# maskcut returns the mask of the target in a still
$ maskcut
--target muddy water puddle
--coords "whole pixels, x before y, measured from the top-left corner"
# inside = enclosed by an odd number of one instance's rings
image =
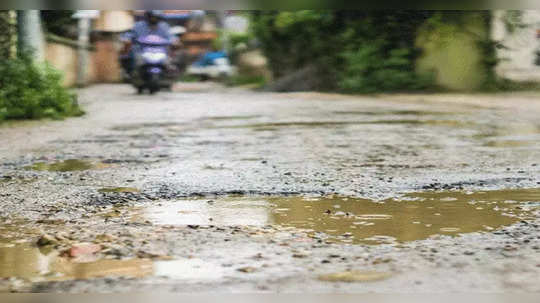
[[[539,206],[540,198],[540,189],[531,190],[513,190],[469,193],[457,192],[447,192],[408,194],[399,200],[390,199],[378,202],[364,199],[339,197],[306,198],[302,197],[265,198],[233,197],[210,200],[186,200],[162,203],[158,205],[135,210],[130,220],[137,221],[149,221],[156,225],[249,226],[274,226],[304,230],[313,237],[332,242],[374,244],[403,242],[426,239],[436,235],[447,235],[454,236],[466,233],[479,232],[489,232],[531,216],[531,211]]]
[[[0,280],[6,278],[16,278],[31,282],[46,282],[120,277],[125,278],[134,278],[157,277],[179,280],[188,280],[192,282],[213,280],[223,277],[226,272],[218,263],[209,262],[195,258],[183,258],[175,259],[165,258],[157,260],[152,260],[144,258],[118,259],[99,258],[99,255],[87,256],[81,259],[67,257],[59,250],[53,246],[37,246],[35,240],[40,236],[40,230],[29,228],[29,222],[25,221],[12,220],[1,218],[0,223]]]
[[[454,112],[435,111],[413,110],[406,110],[384,111],[379,111],[375,110],[369,111],[333,111],[332,114],[343,115],[349,115],[372,116],[394,116],[392,115],[401,116],[428,116],[449,115],[454,115],[459,114]]]
[[[102,259],[90,262],[75,262],[68,258],[60,256],[56,250],[37,247],[30,243],[0,243],[0,278],[17,278],[33,282],[80,280],[117,277],[132,278],[159,277],[178,280],[203,281],[218,279],[224,276],[224,270],[220,265],[204,261],[200,259],[183,259],[164,261],[154,261],[147,259],[128,259],[124,260]]]
[[[540,140],[521,140],[514,139],[510,140],[492,140],[487,142],[482,145],[488,147],[501,148],[510,148],[521,147],[537,145],[540,143]]]
[[[148,276],[153,273],[153,265],[151,260],[142,259],[120,260],[102,260],[84,263],[71,262],[68,258],[59,257],[55,250],[48,251],[45,249],[40,249],[29,243],[24,244],[9,245],[0,245],[0,278],[7,278],[14,277],[27,280],[34,282],[47,281],[57,281],[87,279],[105,277],[119,277],[138,278]]]
[[[96,162],[88,160],[72,159],[67,160],[63,161],[49,163],[45,162],[38,162],[24,168],[28,170],[61,172],[80,171],[90,170],[103,169],[108,167],[111,165],[100,162]]]
[[[51,246],[39,247],[27,239],[35,239],[40,232],[26,228],[28,222],[3,222],[0,226],[0,278],[17,278],[33,282],[74,280],[107,277],[120,277],[135,278],[144,277],[153,274],[153,264],[151,260],[142,259],[122,260],[94,260],[90,262],[74,262],[69,258],[60,256],[60,252]]]
[[[257,130],[264,129],[274,129],[292,127],[305,127],[309,128],[320,127],[324,128],[355,125],[425,125],[455,127],[468,126],[473,125],[467,122],[455,120],[431,120],[409,119],[390,119],[386,120],[358,121],[302,121],[282,122],[260,123],[236,125],[218,126],[214,127],[224,129],[228,128],[232,129],[245,128]]]
[[[478,133],[472,136],[474,139],[479,141],[484,147],[497,148],[506,148],[535,147],[540,144],[540,126],[535,122],[537,121],[527,123],[526,120],[518,123],[514,122],[511,122],[504,125],[493,125],[489,124],[483,125],[478,128]]]

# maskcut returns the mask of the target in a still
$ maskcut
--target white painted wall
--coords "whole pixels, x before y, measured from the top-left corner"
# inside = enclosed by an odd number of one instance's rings
[[[132,28],[134,24],[134,18],[130,11],[126,10],[122,11],[119,10],[115,11],[101,11],[99,18],[95,21],[95,30],[110,32],[121,32],[126,31]]]
[[[247,17],[239,15],[230,15],[232,16],[227,16],[224,21],[224,28],[232,32],[239,33],[245,33],[248,31],[249,25],[249,20]]]
[[[503,21],[505,11],[501,10],[496,10],[494,14],[492,33],[494,39],[500,42],[509,49],[499,49],[497,52],[499,58],[503,60],[499,64],[496,69],[498,75],[502,77],[517,81],[536,81],[540,82],[540,66],[535,65],[536,55],[536,51],[540,49],[540,39],[537,39],[537,30],[540,30],[540,10],[524,10],[522,20],[527,26],[526,28],[518,29],[513,33],[508,32]]]

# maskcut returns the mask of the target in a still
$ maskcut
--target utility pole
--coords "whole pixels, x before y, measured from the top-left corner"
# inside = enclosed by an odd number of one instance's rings
[[[78,19],[78,55],[77,78],[77,86],[82,87],[86,86],[87,82],[87,76],[89,57],[90,35],[91,31],[92,19],[98,18],[100,13],[96,10],[78,10],[73,16],[73,18]]]
[[[30,52],[35,61],[41,62],[45,60],[45,56],[44,39],[41,22],[40,11],[38,10],[18,10],[17,13],[18,43],[18,52],[19,56],[26,53]]]
[[[89,52],[88,52],[90,32],[91,23],[91,19],[87,18],[80,18],[78,21],[78,28],[79,32],[78,41],[78,57],[77,80],[77,86],[82,87],[86,86],[86,77],[88,66],[88,62]]]
[[[217,12],[217,25],[220,30],[221,30],[222,36],[222,44],[221,46],[223,51],[228,52],[230,51],[230,47],[229,34],[225,26],[225,22],[226,16],[227,16],[226,11],[220,10],[218,11]]]
[[[10,47],[9,54],[9,58],[15,58],[17,54],[17,37],[16,30],[17,18],[17,14],[15,10],[10,10],[9,13],[9,21],[10,27],[9,32],[10,40],[8,43]]]

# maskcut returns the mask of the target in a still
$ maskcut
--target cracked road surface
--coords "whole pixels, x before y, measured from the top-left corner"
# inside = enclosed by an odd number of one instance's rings
[[[0,231],[0,291],[45,291],[56,292],[156,290],[183,292],[355,292],[540,291],[540,241],[538,207],[540,197],[540,97],[539,93],[353,96],[315,93],[274,94],[223,88],[212,83],[191,84],[178,84],[172,92],[149,96],[135,96],[131,87],[123,85],[101,85],[80,90],[80,101],[88,115],[60,121],[17,122],[0,125]],[[401,237],[382,228],[369,233],[373,244],[354,240],[365,234],[355,230],[397,223],[404,234],[421,225],[423,237]],[[485,222],[473,228],[465,222],[482,221],[479,216],[461,222],[451,215],[471,204],[471,211],[485,211]],[[65,252],[82,243],[94,243],[100,247],[79,261],[65,256]],[[433,200],[428,216],[441,216],[440,220],[423,216],[400,216],[404,211],[428,205],[404,202]],[[300,202],[307,209],[324,203],[303,221],[319,221],[323,224],[299,225],[295,220],[304,211],[296,209]],[[388,199],[399,200],[403,208],[385,209]],[[375,215],[369,203],[386,203]],[[45,236],[51,243],[39,247],[34,243]],[[450,209],[435,210],[440,203],[453,203]],[[329,229],[330,220],[345,222]],[[436,198],[423,198],[425,192],[436,194]],[[234,209],[229,204],[242,202]]]

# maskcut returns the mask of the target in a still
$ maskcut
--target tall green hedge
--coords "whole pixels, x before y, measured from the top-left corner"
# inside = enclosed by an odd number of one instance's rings
[[[318,72],[312,76],[323,79],[323,85],[314,89],[365,93],[391,91],[404,91],[424,89],[434,85],[435,77],[429,72],[419,72],[415,65],[422,51],[415,44],[419,29],[434,16],[442,14],[457,14],[455,12],[419,11],[397,10],[333,11],[307,10],[309,11],[279,12],[261,12],[254,15],[252,25],[253,32],[260,42],[262,48],[269,60],[270,66],[276,79],[308,65],[315,65]],[[486,48],[493,48],[487,42]]]
[[[77,20],[72,17],[76,11],[72,10],[41,10],[41,17],[45,31],[52,34],[59,36],[73,39],[77,39]]]

